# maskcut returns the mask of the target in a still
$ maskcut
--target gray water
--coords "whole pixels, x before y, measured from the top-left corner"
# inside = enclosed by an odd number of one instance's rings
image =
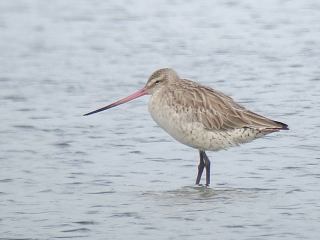
[[[0,239],[47,239],[64,238],[89,239],[319,239],[320,231],[320,136],[320,2],[316,0],[230,1],[144,1],[140,0],[88,1],[1,0],[0,5],[0,188]],[[222,91],[252,110],[290,125],[290,131],[280,132],[239,147],[215,153],[207,152],[212,161],[212,185],[208,188],[194,186],[198,160],[197,151],[176,142],[153,122],[147,111],[148,96],[102,113],[86,117],[82,115],[141,88],[155,69],[171,66],[183,77],[193,79]]]

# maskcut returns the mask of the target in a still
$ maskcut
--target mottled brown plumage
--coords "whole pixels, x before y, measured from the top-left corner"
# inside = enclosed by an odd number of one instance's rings
[[[180,79],[176,73],[171,69],[161,69],[152,74],[147,84],[157,79],[163,79],[166,88],[161,97],[165,100],[167,104],[178,109],[178,111],[183,112],[188,115],[191,121],[196,121],[202,124],[205,129],[210,130],[226,130],[244,128],[252,128],[264,131],[276,131],[288,127],[284,124],[267,118],[248,110],[234,101],[232,98],[226,95],[221,92],[186,79]],[[191,109],[190,111],[186,112],[186,109]]]

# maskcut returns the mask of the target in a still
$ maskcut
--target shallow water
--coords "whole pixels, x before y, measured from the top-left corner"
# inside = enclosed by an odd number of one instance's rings
[[[175,1],[37,1],[0,1],[0,117],[1,121],[0,130],[0,239],[52,239],[59,238],[92,239],[207,239],[318,239],[320,217],[319,158],[320,76],[320,4],[316,1],[201,1],[197,2]],[[85,113],[141,88],[150,74],[156,69],[168,66],[175,68],[181,76],[193,79],[225,92],[252,110],[288,124],[291,130],[277,133],[238,148],[208,154],[212,161],[212,187],[194,187],[198,157],[198,152],[176,142],[152,122],[147,110],[147,97],[90,117],[81,117]]]

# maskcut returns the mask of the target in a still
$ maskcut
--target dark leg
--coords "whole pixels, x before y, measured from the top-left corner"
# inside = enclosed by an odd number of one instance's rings
[[[205,152],[203,150],[203,156],[205,164],[206,170],[206,186],[209,186],[210,184],[210,161]]]
[[[205,164],[203,154],[205,154],[204,151],[199,150],[200,157],[200,161],[198,167],[198,173],[196,181],[196,184],[199,185],[201,178],[204,168]]]

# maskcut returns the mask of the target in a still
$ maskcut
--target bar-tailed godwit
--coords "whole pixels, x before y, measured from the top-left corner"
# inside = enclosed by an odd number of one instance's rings
[[[286,124],[266,118],[251,111],[238,104],[231,98],[221,92],[186,79],[181,79],[173,69],[167,68],[156,70],[150,77],[145,86],[140,90],[122,99],[111,104],[84,115],[89,115],[95,113],[117,106],[144,95],[151,95],[149,102],[149,112],[156,123],[175,139],[184,144],[199,150],[200,160],[196,182],[199,185],[204,168],[206,168],[206,186],[210,185],[210,161],[205,151],[216,151],[252,141],[270,133],[289,129]]]

